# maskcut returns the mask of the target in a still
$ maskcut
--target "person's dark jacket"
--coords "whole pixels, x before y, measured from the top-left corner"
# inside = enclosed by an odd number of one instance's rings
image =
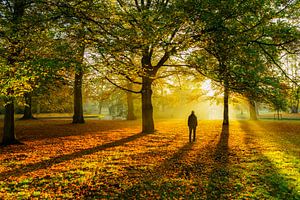
[[[197,117],[193,114],[191,114],[188,118],[188,126],[191,127],[196,127],[197,125]]]

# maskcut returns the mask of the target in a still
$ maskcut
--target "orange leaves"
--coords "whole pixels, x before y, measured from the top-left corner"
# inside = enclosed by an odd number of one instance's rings
[[[197,141],[193,143],[188,143],[188,130],[186,126],[186,120],[170,120],[158,121],[157,126],[158,131],[153,134],[139,134],[139,122],[115,121],[89,121],[85,124],[73,125],[69,121],[59,120],[39,120],[31,122],[17,122],[17,133],[24,145],[1,147],[0,162],[0,198],[8,199],[23,198],[48,198],[77,199],[96,198],[100,199],[113,198],[183,199],[224,198],[234,199],[241,198],[267,198],[273,196],[269,191],[276,191],[280,198],[296,198],[298,175],[297,169],[299,165],[299,138],[300,122],[250,122],[244,121],[231,123],[228,137],[222,136],[222,121],[199,121],[197,133]]]

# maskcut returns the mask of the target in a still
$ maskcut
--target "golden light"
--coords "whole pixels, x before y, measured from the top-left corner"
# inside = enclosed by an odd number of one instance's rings
[[[212,80],[208,79],[204,81],[203,81],[201,89],[205,92],[206,96],[210,96],[210,97],[215,95],[215,91],[212,89],[211,85],[211,81]]]

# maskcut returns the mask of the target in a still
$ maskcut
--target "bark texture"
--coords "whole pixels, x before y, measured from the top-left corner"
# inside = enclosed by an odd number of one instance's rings
[[[81,66],[79,67],[78,67],[75,73],[74,90],[74,110],[73,121],[72,123],[76,124],[80,123],[84,123],[83,109],[82,96],[82,89],[83,71]]]
[[[143,77],[142,88],[142,132],[145,133],[152,133],[155,131],[154,128],[153,112],[152,99],[152,87],[151,89],[152,80],[148,77]]]
[[[15,125],[14,124],[14,103],[15,102],[11,101],[5,106],[4,127],[3,132],[2,142],[2,145],[6,145],[19,143],[16,138],[15,132],[14,129]]]
[[[227,85],[228,84],[225,84],[224,89],[224,104],[223,119],[223,125],[229,125],[229,89]]]
[[[258,120],[256,106],[255,101],[249,99],[249,108],[250,116],[250,120]]]

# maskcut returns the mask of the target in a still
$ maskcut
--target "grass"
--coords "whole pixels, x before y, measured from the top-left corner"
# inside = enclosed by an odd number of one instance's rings
[[[70,120],[34,120],[32,121],[17,121],[16,132],[20,141],[25,144],[0,147],[0,199],[171,199],[300,199],[300,121],[233,121],[229,127],[222,127],[221,121],[200,121],[198,129],[197,142],[188,144],[188,134],[185,120],[159,120],[156,125],[157,131],[153,134],[140,134],[140,121],[108,121],[90,120],[85,124],[73,125]]]

